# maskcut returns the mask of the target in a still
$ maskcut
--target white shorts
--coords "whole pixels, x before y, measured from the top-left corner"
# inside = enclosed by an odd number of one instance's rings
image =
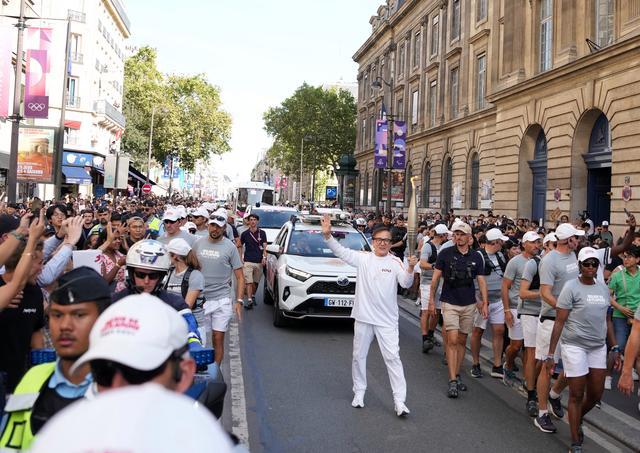
[[[561,355],[562,356],[564,372],[567,377],[578,377],[587,375],[590,369],[606,369],[607,350],[606,345],[593,349],[587,349],[573,345],[563,344]]]
[[[542,322],[538,319],[536,338],[536,343],[535,358],[538,360],[544,361],[549,353],[549,350],[551,335],[555,321],[553,320],[546,320]],[[559,340],[554,353],[554,361],[557,362],[561,356],[561,340]]]
[[[431,285],[429,284],[420,284],[420,294],[421,310],[424,311],[428,310],[428,306],[430,293],[430,289]],[[441,310],[441,305],[440,296],[439,292],[437,292],[435,298],[435,306],[437,310]]]
[[[221,332],[226,332],[228,328],[228,325],[233,315],[232,303],[230,298],[224,298],[216,300],[208,300],[204,303],[206,327],[210,327],[211,330]]]
[[[530,315],[521,315],[520,320],[524,341],[524,348],[536,348],[536,337],[539,319],[538,316]]]
[[[517,309],[509,309],[512,315],[513,321],[513,326],[508,327],[508,332],[510,340],[523,340],[523,331],[522,326],[521,319],[518,319],[517,313]]]
[[[484,319],[479,311],[476,311],[474,318],[474,327],[477,327],[486,330],[487,326],[487,323],[492,324],[504,324],[505,321],[504,316],[504,308],[502,302],[497,302],[495,303],[490,303],[488,307],[489,309],[489,315],[488,319]]]

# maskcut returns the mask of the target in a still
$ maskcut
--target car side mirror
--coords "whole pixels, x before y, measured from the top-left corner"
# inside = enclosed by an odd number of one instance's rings
[[[267,253],[274,254],[279,254],[282,252],[281,247],[277,244],[271,244],[267,245]]]

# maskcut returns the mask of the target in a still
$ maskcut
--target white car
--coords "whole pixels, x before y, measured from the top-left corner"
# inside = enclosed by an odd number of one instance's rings
[[[297,209],[288,207],[265,205],[264,204],[259,207],[253,206],[249,206],[245,215],[246,216],[252,213],[258,215],[259,219],[258,227],[266,233],[268,245],[272,243],[285,223],[290,220],[292,215],[299,215],[299,211]]]
[[[272,244],[267,247],[268,254],[266,268],[264,288],[264,303],[274,305],[274,326],[281,327],[286,325],[288,320],[315,317],[349,318],[355,295],[356,269],[336,257],[328,247],[322,236],[320,221],[320,216],[304,216],[299,219],[287,222],[282,228]],[[332,235],[344,246],[357,251],[371,251],[370,246],[364,235],[355,229],[347,222],[342,222],[335,220],[332,227]]]

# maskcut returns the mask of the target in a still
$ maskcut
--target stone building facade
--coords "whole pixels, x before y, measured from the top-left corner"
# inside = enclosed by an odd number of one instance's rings
[[[638,131],[640,126],[640,84],[637,74],[640,64],[640,0],[388,0],[371,19],[372,34],[353,56],[359,67],[357,158],[360,174],[356,190],[357,204],[364,209],[379,207],[381,174],[373,165],[375,124],[384,99],[386,113],[407,122],[407,165],[403,172],[406,180],[415,175],[420,212],[453,210],[473,214],[490,209],[514,217],[542,219],[549,225],[563,213],[573,218],[585,209],[597,223],[606,219],[619,227],[625,223],[624,209],[639,212],[640,152]],[[370,83],[381,77],[382,89],[375,89]]]

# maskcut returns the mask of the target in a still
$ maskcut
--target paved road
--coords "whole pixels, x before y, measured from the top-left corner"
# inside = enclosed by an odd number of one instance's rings
[[[352,397],[350,366],[351,357],[352,325],[351,321],[311,320],[295,323],[289,328],[279,329],[272,326],[272,308],[261,303],[256,308],[246,313],[239,330],[248,434],[251,452],[397,452],[450,451],[498,452],[516,451],[555,452],[566,451],[569,444],[568,426],[558,421],[559,432],[554,435],[544,434],[535,428],[524,410],[524,399],[499,381],[488,378],[480,380],[465,379],[470,389],[457,400],[451,400],[446,397],[447,372],[441,362],[441,354],[424,355],[420,351],[420,336],[415,320],[404,314],[400,321],[400,345],[408,386],[407,405],[412,412],[407,419],[398,419],[393,412],[393,403],[387,374],[377,345],[372,345],[368,366],[369,387],[365,399],[366,408],[354,409],[349,405]],[[589,438],[585,442],[585,451],[625,451],[620,445],[600,433],[595,433],[601,444]],[[228,427],[235,426],[242,417],[231,410],[231,397],[228,395],[223,424]]]

